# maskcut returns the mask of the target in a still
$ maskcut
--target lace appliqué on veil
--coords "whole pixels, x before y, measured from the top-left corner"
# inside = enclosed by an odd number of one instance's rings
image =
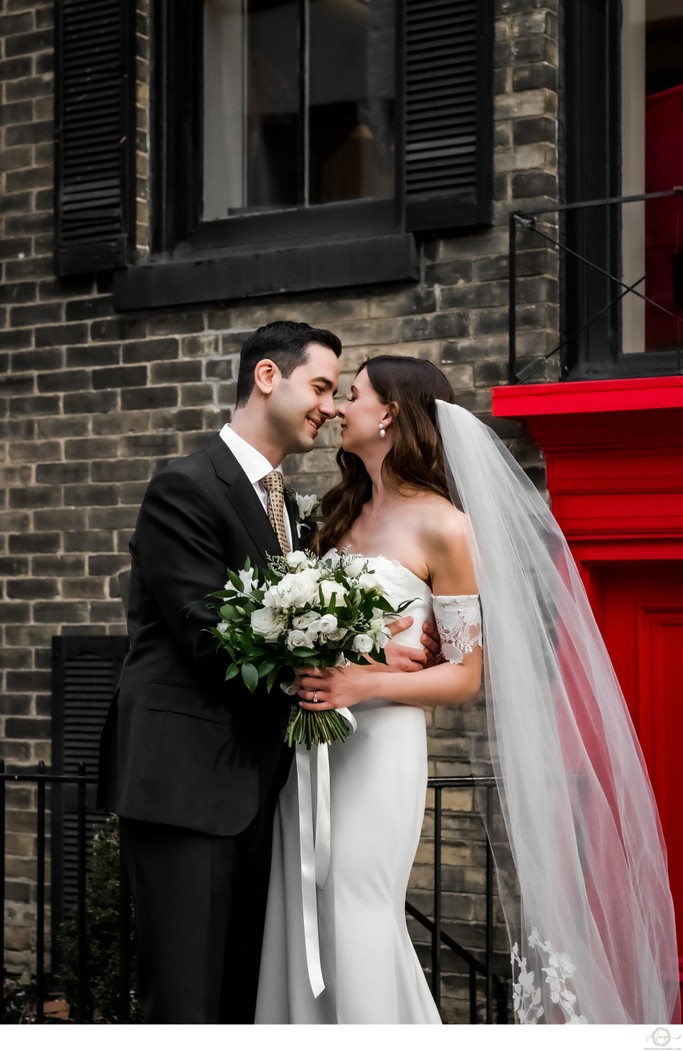
[[[471,653],[477,646],[482,646],[481,613],[478,595],[465,595],[461,596],[434,596],[434,614],[441,642],[441,653],[444,659],[454,664],[461,664],[465,655]]]
[[[545,983],[549,986],[551,1002],[558,1005],[565,1016],[567,1024],[587,1024],[588,1020],[585,1016],[577,1014],[577,997],[566,983],[575,973],[575,966],[567,954],[556,951],[551,943],[540,939],[537,929],[533,928],[528,938],[529,947],[537,949],[540,956],[547,960],[547,966],[540,968],[545,974]],[[511,959],[513,970],[513,1008],[520,1024],[536,1024],[545,1013],[542,1003],[542,989],[535,981],[535,972],[528,970],[526,957],[520,957],[518,943],[512,946]]]

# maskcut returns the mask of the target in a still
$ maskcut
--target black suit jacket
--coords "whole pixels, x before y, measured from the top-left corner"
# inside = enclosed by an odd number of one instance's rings
[[[228,659],[216,652],[216,641],[205,629],[217,620],[209,608],[188,606],[225,585],[226,567],[241,570],[247,555],[253,565],[265,565],[267,553],[280,554],[277,538],[252,486],[233,454],[216,434],[203,450],[172,462],[152,478],[143,500],[131,546],[132,565],[128,622],[130,645],[116,696],[109,712],[101,741],[99,806],[128,818],[183,827],[219,835],[237,834],[248,825],[274,782],[285,780],[289,757],[282,745],[290,702],[276,686],[269,695],[262,688],[250,696],[239,678],[223,682]],[[296,547],[296,526],[291,529]]]

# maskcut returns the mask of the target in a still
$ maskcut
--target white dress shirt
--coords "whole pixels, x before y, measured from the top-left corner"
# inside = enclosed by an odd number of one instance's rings
[[[225,424],[220,431],[219,436],[234,455],[247,476],[264,509],[267,513],[267,490],[261,481],[265,475],[274,470],[282,472],[281,465],[273,467],[266,457],[233,430],[229,424]],[[289,515],[285,513],[284,517],[287,536],[291,548],[293,547]]]

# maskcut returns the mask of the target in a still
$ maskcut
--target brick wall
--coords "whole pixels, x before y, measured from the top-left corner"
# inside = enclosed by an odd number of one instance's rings
[[[51,0],[5,0],[2,10],[2,120],[0,342],[0,634],[0,757],[12,766],[51,761],[50,641],[55,634],[120,634],[124,627],[119,575],[128,568],[127,546],[146,481],[162,461],[193,450],[230,415],[234,399],[234,369],[242,337],[261,323],[285,316],[332,328],[343,339],[345,381],[367,355],[396,352],[427,357],[444,369],[464,406],[487,416],[491,386],[505,381],[507,368],[507,217],[511,209],[551,202],[557,195],[557,1],[497,0],[495,160],[495,222],[493,228],[462,237],[425,239],[421,244],[421,279],[414,285],[209,304],[201,307],[115,314],[107,277],[55,280],[52,263],[53,54]],[[468,793],[451,793],[446,824],[447,895],[455,926],[464,930],[481,919],[482,838]],[[30,790],[13,794],[8,817],[9,964],[30,968],[33,879],[29,861],[35,849]],[[548,255],[535,244],[520,256],[520,354],[529,358],[548,351],[557,331],[556,277]],[[469,741],[483,729],[481,706],[462,712],[445,708],[429,715],[433,772],[466,772]],[[145,254],[149,230],[147,203],[148,73],[145,4],[140,3],[138,77],[137,246]],[[291,458],[287,473],[299,490],[323,492],[334,478],[335,428],[329,425],[312,455]],[[413,876],[416,900],[425,906],[431,816]],[[517,456],[542,479],[537,454],[508,424],[503,432]],[[465,995],[456,985],[447,1011],[461,1019]]]

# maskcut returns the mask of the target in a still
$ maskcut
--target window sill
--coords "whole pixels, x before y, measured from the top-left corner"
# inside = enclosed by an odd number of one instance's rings
[[[235,299],[405,281],[416,281],[420,274],[414,237],[410,234],[395,234],[316,244],[288,245],[256,250],[252,247],[201,257],[195,256],[181,260],[153,261],[115,271],[113,285],[113,305],[119,311]]]

